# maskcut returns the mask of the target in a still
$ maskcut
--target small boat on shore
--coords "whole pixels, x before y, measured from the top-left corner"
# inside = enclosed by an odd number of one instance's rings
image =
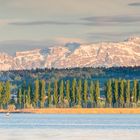
[[[5,115],[6,117],[10,117],[10,113],[8,111]]]

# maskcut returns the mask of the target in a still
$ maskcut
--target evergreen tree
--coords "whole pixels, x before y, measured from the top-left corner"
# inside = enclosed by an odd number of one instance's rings
[[[17,96],[17,103],[20,109],[21,109],[22,105],[22,94],[21,87],[18,91]]]
[[[75,105],[76,101],[76,79],[73,79],[72,84],[72,101]]]
[[[64,82],[65,81],[61,80],[60,85],[60,92],[59,90],[60,94],[60,100],[62,106],[64,103]]]
[[[88,94],[88,83],[86,79],[84,82],[84,102],[87,108],[87,104]]]
[[[81,106],[81,102],[82,100],[81,96],[82,94],[82,81],[80,80],[78,81],[77,94],[77,102],[79,106]]]
[[[69,104],[70,104],[70,81],[68,79],[66,82],[66,98]]]
[[[52,103],[51,92],[51,83],[49,81],[48,86],[48,105],[49,107]]]
[[[43,108],[44,108],[46,95],[46,90],[45,81],[43,80],[41,80],[41,90],[40,103],[40,107]]]
[[[99,81],[96,81],[95,84],[95,100],[96,104],[98,104],[100,99],[100,85]]]
[[[37,107],[38,107],[39,97],[39,80],[37,80],[39,79],[35,80],[34,85],[34,106]]]
[[[57,105],[58,103],[58,82],[59,81],[55,80],[54,85],[54,105]]]

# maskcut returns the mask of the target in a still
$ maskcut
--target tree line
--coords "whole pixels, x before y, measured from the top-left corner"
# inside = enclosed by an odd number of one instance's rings
[[[54,82],[49,82],[44,80],[40,80],[36,79],[33,84],[28,84],[24,81],[21,86],[22,87],[18,87],[18,89],[11,91],[11,85],[9,81],[4,82],[0,82],[0,108],[2,108],[6,109],[9,105],[13,104],[15,105],[17,109],[28,108],[41,108],[54,107],[65,108],[72,107],[70,108],[79,107],[87,108],[106,107],[139,107],[140,97],[140,84],[138,80],[133,80],[133,81],[122,79],[121,80],[115,79],[110,79],[105,82],[104,87],[100,88],[100,82],[98,81],[77,79],[67,80],[54,80]]]

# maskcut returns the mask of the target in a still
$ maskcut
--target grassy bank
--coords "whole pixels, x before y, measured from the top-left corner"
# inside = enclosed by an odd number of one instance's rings
[[[44,114],[140,114],[140,108],[87,108],[89,109],[85,108],[49,108],[45,109],[24,109],[12,111],[10,112],[17,113],[29,113]],[[0,110],[0,113],[4,113],[9,111],[8,110]]]

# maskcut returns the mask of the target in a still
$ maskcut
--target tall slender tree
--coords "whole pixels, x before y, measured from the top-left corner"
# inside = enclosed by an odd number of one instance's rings
[[[40,107],[43,108],[44,108],[46,97],[46,84],[44,80],[41,80],[41,90],[40,103]]]
[[[90,86],[90,102],[93,104],[95,100],[94,96],[95,98],[95,93],[94,89],[95,91],[93,81],[91,79]]]
[[[27,92],[26,105],[28,108],[31,104],[31,89],[29,84]]]
[[[34,107],[38,108],[36,107],[38,107],[39,99],[39,80],[37,80],[39,79],[35,80],[34,85]]]
[[[118,79],[115,79],[114,84],[114,89],[113,87],[114,91],[113,90],[114,95],[113,102],[114,104],[118,102],[119,97],[118,92],[118,83],[119,85]]]
[[[22,107],[22,92],[21,87],[19,90],[18,88],[17,99],[17,103],[19,108],[21,109]]]
[[[84,101],[86,108],[87,106],[88,94],[88,81],[86,79],[84,82]]]
[[[65,81],[61,80],[60,85],[60,90],[59,88],[60,92],[59,90],[60,94],[60,99],[61,105],[64,105],[64,82]]]
[[[0,110],[2,108],[3,100],[3,98],[4,86],[2,82],[0,82]]]
[[[96,81],[95,84],[95,101],[98,106],[100,99],[100,85],[99,81]]]
[[[51,83],[49,81],[48,86],[48,104],[49,108],[52,103],[51,90]]]
[[[125,100],[128,105],[130,102],[130,80],[127,80],[126,84],[125,95]]]
[[[81,78],[78,82],[77,93],[77,102],[79,106],[81,106],[82,98],[82,83]]]
[[[137,86],[138,88],[137,84],[138,86],[138,82],[139,81],[135,80],[133,82],[133,88],[131,98],[132,98],[132,102],[136,103],[137,101]]]
[[[69,105],[70,103],[70,81],[68,79],[66,82],[66,98],[68,102]]]
[[[75,105],[76,101],[76,79],[73,79],[72,84],[72,101]]]
[[[106,100],[110,107],[112,104],[112,85],[111,80],[108,80],[106,84]]]
[[[56,79],[54,82],[54,105],[56,105],[57,107],[58,101],[58,81]]]
[[[10,86],[10,82],[8,81],[6,81],[5,90],[5,101],[6,107],[7,107],[11,98]]]
[[[120,87],[119,95],[119,99],[120,107],[123,107],[124,103],[124,80],[122,80],[120,81],[120,85],[119,89]]]
[[[27,107],[26,106],[26,101],[27,99],[26,94],[26,90],[23,91],[22,100],[23,108]]]

